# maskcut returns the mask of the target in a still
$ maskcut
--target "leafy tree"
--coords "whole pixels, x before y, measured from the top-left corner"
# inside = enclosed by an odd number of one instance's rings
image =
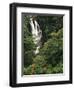
[[[63,40],[62,37],[61,37],[62,35],[61,34],[62,34],[62,29],[60,30],[57,33],[55,33],[54,32],[50,34],[52,35],[52,39],[50,39],[48,41],[44,43],[44,44],[40,52],[41,53],[41,55],[45,56],[47,61],[50,64],[51,63],[52,65],[55,65],[60,62],[59,61],[63,61]],[[61,34],[60,33],[61,33]],[[59,36],[60,35],[60,36]]]
[[[26,68],[24,73],[27,74],[42,74],[46,73],[46,65],[47,67],[46,62],[43,56],[37,55],[33,60],[33,64],[31,65],[27,68]]]

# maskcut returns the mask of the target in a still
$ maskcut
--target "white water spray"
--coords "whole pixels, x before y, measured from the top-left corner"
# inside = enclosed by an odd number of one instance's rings
[[[39,52],[39,50],[41,46],[41,44],[42,32],[38,23],[35,19],[32,18],[34,17],[30,17],[30,23],[32,30],[32,34],[34,43],[37,45],[36,50],[33,52],[36,54],[40,53]]]

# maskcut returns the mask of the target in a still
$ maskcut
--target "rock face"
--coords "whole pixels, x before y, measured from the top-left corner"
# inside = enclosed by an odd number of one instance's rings
[[[37,20],[32,17],[30,17],[30,23],[32,31],[33,40],[36,45],[36,50],[33,52],[36,54],[40,53],[39,52],[39,50],[41,46],[41,42],[42,34],[42,30],[41,30],[39,25],[37,21],[35,21]]]

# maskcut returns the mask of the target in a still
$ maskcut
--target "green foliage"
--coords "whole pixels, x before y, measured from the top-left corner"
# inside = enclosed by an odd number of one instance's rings
[[[56,32],[63,27],[63,16],[38,16],[37,18],[40,26],[42,30],[43,36],[43,41],[45,42],[50,38],[50,34],[48,34],[55,31]]]
[[[29,29],[29,17],[28,16],[24,16],[23,21],[24,22],[23,25],[23,29],[24,37],[23,41],[24,45],[23,44],[24,50],[23,49],[24,55],[24,63],[25,67],[30,66],[28,65],[32,64],[33,59],[34,55],[33,53],[35,49],[36,45],[34,44],[32,35]]]
[[[44,56],[45,56],[45,58],[47,62],[48,63],[53,65],[53,66],[60,62],[61,61],[62,63],[63,55],[63,42],[61,36],[59,32],[63,32],[62,31],[62,29],[56,33],[52,32],[54,33],[51,33],[52,37],[52,39],[50,39],[46,42],[44,44],[41,50],[40,49],[40,54]],[[63,33],[61,33],[61,34],[62,34]],[[60,36],[59,37],[59,35],[60,35]]]
[[[53,67],[50,63],[47,68],[46,73],[51,74],[59,73],[63,73],[63,64],[61,63],[57,64],[55,64],[57,65]]]
[[[36,56],[33,60],[34,65],[35,63],[35,69],[34,70],[35,74],[40,74],[44,73],[44,68],[46,64],[46,62],[43,56],[37,55],[39,56]]]
[[[44,74],[46,71],[46,67],[45,69],[46,63],[46,62],[44,58],[43,57],[43,56],[38,55],[34,58],[33,59],[33,64],[31,65],[27,68],[26,68],[24,73],[27,74]]]
[[[29,37],[24,38],[24,45],[25,49],[23,50],[27,51],[30,50],[34,50],[36,46],[33,41],[33,40],[32,36],[27,36]]]
[[[50,74],[63,73],[63,16],[37,16],[35,17],[37,20],[39,24],[42,31],[42,47],[41,47],[38,55],[35,55],[34,52],[35,48],[36,50],[36,45],[34,44],[33,39],[30,28],[30,17],[27,15],[26,14],[23,18],[23,30],[24,36],[23,40],[24,46],[23,44],[24,48],[24,68],[23,70],[25,75],[40,74]]]
[[[43,56],[38,55],[33,59],[33,63],[40,65],[40,66],[44,66],[46,63],[46,62]]]
[[[30,76],[32,73],[32,65],[30,65],[26,68],[24,68],[24,74],[27,75],[29,74]]]

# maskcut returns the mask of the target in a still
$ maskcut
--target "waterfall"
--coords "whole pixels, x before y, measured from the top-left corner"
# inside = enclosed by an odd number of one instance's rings
[[[36,54],[40,53],[39,52],[39,50],[41,46],[41,44],[42,32],[38,23],[35,18],[34,20],[33,17],[30,17],[30,23],[32,31],[33,40],[36,45],[36,50],[33,52]]]

